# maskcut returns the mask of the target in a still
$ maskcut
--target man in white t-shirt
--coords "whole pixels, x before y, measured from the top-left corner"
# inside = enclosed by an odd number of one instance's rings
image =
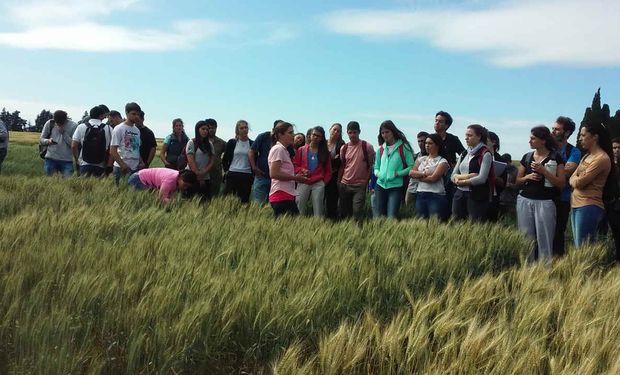
[[[139,120],[141,109],[138,104],[133,102],[127,104],[125,108],[126,116],[126,121],[114,127],[110,147],[110,155],[114,160],[113,172],[116,184],[118,184],[122,176],[128,175],[144,167],[144,163],[140,156],[140,146],[141,142],[140,135],[140,131],[136,125]]]
[[[85,123],[78,125],[72,137],[72,153],[75,160],[79,166],[78,175],[86,177],[92,176],[99,177],[104,175],[108,158],[109,148],[111,140],[111,131],[109,126],[101,121],[108,115],[102,106],[96,106],[91,109],[89,115],[90,119]]]

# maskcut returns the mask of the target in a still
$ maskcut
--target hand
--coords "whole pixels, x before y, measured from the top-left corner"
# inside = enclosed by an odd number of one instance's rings
[[[307,177],[301,173],[300,173],[296,175],[295,176],[294,180],[300,183],[304,183],[305,184],[309,181]]]
[[[533,172],[544,175],[547,171],[545,167],[541,164],[536,162],[531,162],[531,168]]]
[[[304,175],[302,176],[309,177],[310,175],[310,171],[306,169],[302,169],[299,174]]]
[[[263,177],[264,175],[264,173],[257,167],[251,169],[253,170],[255,176],[258,177]]]
[[[49,139],[48,140],[48,144],[51,145],[58,144],[54,141],[55,140],[51,138]]]
[[[526,180],[534,181],[538,181],[542,180],[542,175],[532,172],[534,173],[527,174],[525,177]]]
[[[170,168],[172,167],[172,163],[165,161],[164,162],[165,167]]]

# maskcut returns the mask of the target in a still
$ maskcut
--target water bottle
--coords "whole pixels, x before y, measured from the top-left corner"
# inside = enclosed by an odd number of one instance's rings
[[[554,160],[549,160],[545,165],[545,167],[551,174],[555,176],[557,173],[557,169],[558,163]],[[544,186],[547,187],[552,187],[554,186],[549,179],[545,178]]]

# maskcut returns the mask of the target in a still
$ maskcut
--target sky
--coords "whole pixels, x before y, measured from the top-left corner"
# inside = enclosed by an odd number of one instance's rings
[[[22,111],[22,116],[31,122],[42,109],[64,109],[76,120],[87,110],[101,102],[123,113],[126,102],[138,102],[146,114],[146,123],[160,138],[170,133],[173,118],[183,118],[188,135],[193,136],[196,121],[214,117],[218,122],[218,135],[225,140],[233,136],[236,121],[243,118],[250,123],[252,137],[269,129],[276,118],[292,122],[301,133],[314,126],[328,127],[335,122],[359,121],[362,127],[361,137],[376,145],[379,123],[390,118],[412,141],[419,130],[432,131],[435,112],[442,110],[450,112],[455,120],[449,131],[462,138],[466,125],[480,123],[500,136],[503,152],[510,152],[515,160],[528,150],[529,128],[541,124],[551,126],[558,115],[570,116],[579,123],[597,88],[601,87],[603,102],[609,103],[613,111],[620,108],[620,0],[543,0],[497,1],[473,0],[293,1],[185,0],[0,0],[0,47],[2,51],[0,107]]]

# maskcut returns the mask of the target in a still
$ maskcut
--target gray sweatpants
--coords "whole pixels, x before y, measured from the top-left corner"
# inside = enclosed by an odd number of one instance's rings
[[[556,224],[556,208],[555,203],[551,200],[536,200],[523,197],[519,194],[516,205],[517,217],[519,230],[525,233],[528,238],[536,241],[538,251],[535,250],[528,258],[528,262],[533,262],[538,258],[544,261],[546,267],[551,264],[553,244]]]

